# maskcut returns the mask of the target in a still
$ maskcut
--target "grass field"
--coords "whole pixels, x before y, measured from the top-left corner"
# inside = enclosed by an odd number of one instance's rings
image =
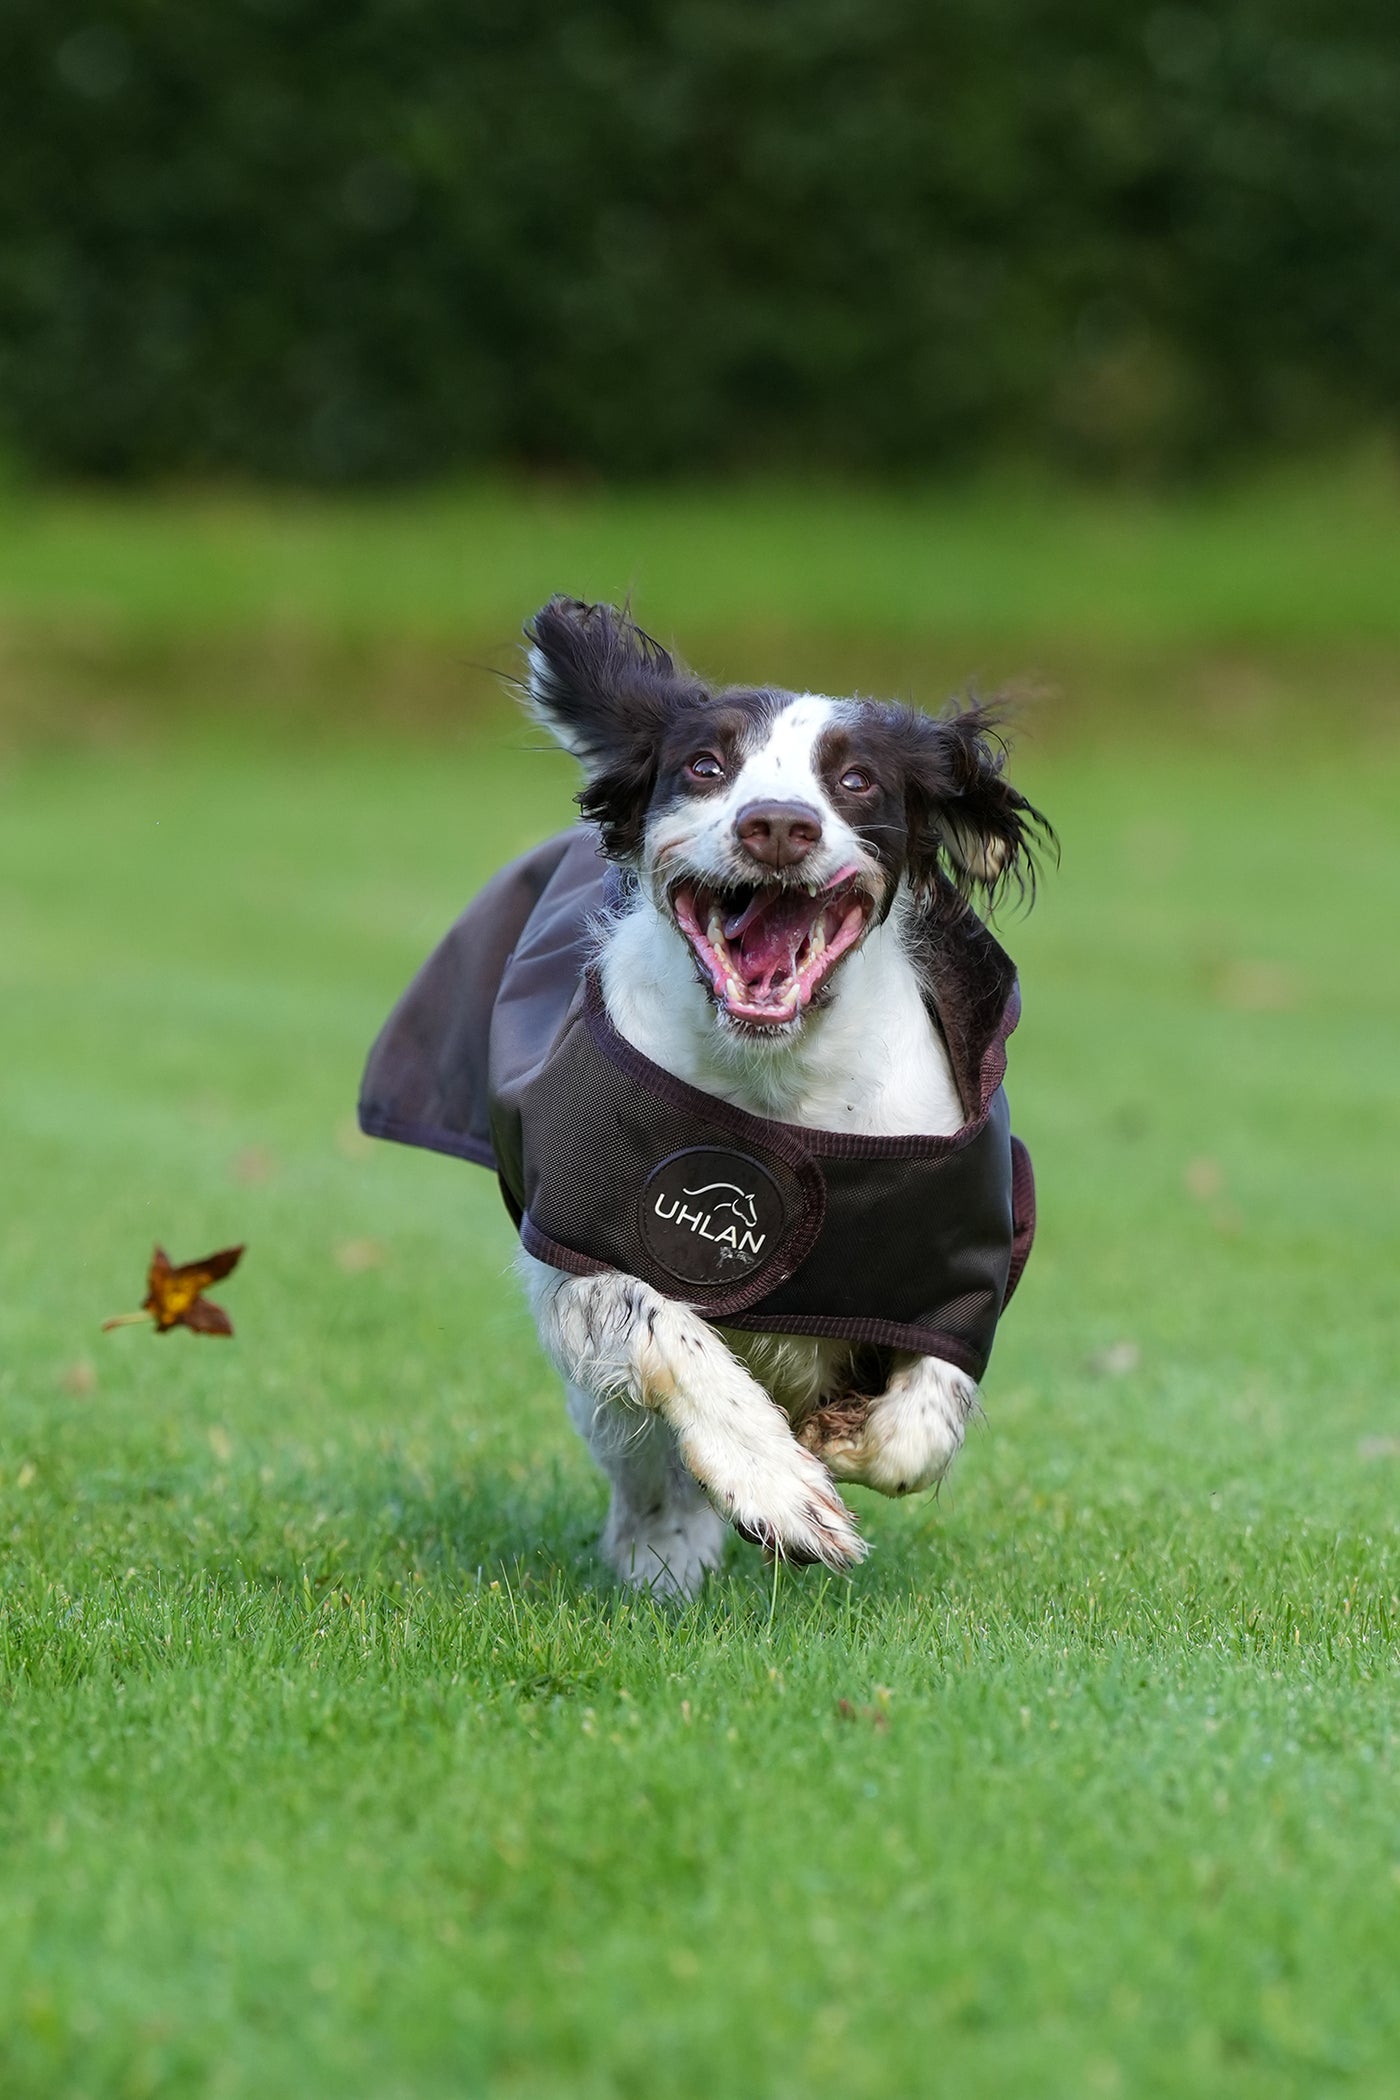
[[[1370,488],[1145,516],[1131,591],[1089,558],[1122,530],[1087,506],[1063,537],[979,498],[962,544],[966,595],[899,566],[901,507],[867,497],[821,511],[837,544],[858,513],[885,556],[845,603],[817,602],[839,565],[807,507],[769,499],[771,603],[751,522],[725,541],[719,497],[616,512],[584,576],[504,498],[406,512],[405,548],[439,547],[437,582],[387,557],[383,510],[305,527],[341,582],[295,595],[300,641],[284,649],[271,573],[285,514],[241,507],[233,572],[196,557],[208,511],[49,502],[0,525],[0,1839],[0,2093],[9,2096],[366,2096],[967,2096],[1394,2095],[1400,2082],[1400,1084],[1400,618],[1393,581],[1400,515]],[[742,1545],[701,1604],[676,1613],[610,1591],[589,1552],[603,1507],[507,1275],[512,1236],[486,1175],[359,1139],[351,1115],[363,1049],[410,970],[486,872],[566,816],[570,779],[462,667],[554,586],[639,589],[639,612],[685,634],[691,548],[699,630],[724,666],[816,678],[825,647],[846,679],[867,659],[931,698],[981,660],[1069,691],[1037,709],[1019,774],[1061,829],[1065,859],[1032,918],[1003,926],[1026,989],[1010,1091],[1041,1180],[1041,1239],[987,1379],[986,1420],[939,1503],[856,1501],[875,1551],[850,1582],[768,1569]],[[246,1238],[230,1344],[97,1327],[137,1301],[154,1238],[180,1256]],[[998,550],[1011,546],[1021,598],[997,598]],[[453,610],[447,573],[489,577]],[[926,506],[959,545],[953,500]]]
[[[1172,501],[1086,495],[1034,483],[943,491],[718,486],[684,495],[584,486],[471,488],[380,500],[213,495],[179,502],[84,495],[0,495],[0,620],[41,618],[108,640],[271,632],[439,641],[514,641],[522,613],[561,587],[591,598],[634,593],[647,620],[717,639],[750,632],[793,638],[806,628],[893,643],[939,631],[1025,645],[1257,643],[1400,644],[1400,594],[1395,590],[1400,501],[1393,464],[1365,458],[1324,473],[1295,470],[1263,483]]]

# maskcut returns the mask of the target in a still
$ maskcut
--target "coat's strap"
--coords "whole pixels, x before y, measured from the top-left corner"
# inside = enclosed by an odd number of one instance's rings
[[[1010,1141],[1012,1176],[1012,1211],[1013,1233],[1011,1256],[1002,1309],[1008,1304],[1025,1268],[1034,1240],[1036,1221],[1036,1201],[1034,1176],[1028,1149],[1013,1135]]]

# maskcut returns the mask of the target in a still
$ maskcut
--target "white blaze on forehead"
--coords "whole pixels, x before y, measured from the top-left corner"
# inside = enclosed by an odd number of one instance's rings
[[[747,754],[733,781],[730,800],[738,806],[755,800],[804,801],[824,805],[825,793],[816,768],[816,753],[821,737],[836,719],[837,703],[826,695],[800,694],[773,720],[766,737]]]
[[[861,840],[834,808],[817,771],[817,749],[825,732],[841,719],[841,703],[827,696],[809,693],[796,696],[758,733],[754,742],[743,750],[721,793],[686,795],[667,808],[649,835],[648,852],[653,866],[671,863],[671,855],[680,853],[691,870],[719,882],[741,880],[744,870],[736,861],[735,822],[742,809],[759,802],[799,802],[815,808],[822,822],[822,842],[803,867],[818,881],[826,882],[841,868],[864,856]]]

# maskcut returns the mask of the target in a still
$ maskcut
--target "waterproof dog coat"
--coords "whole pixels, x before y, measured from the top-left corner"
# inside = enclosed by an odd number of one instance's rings
[[[952,1136],[870,1136],[807,1129],[748,1114],[675,1078],[626,1042],[610,1024],[592,954],[597,918],[620,891],[591,826],[578,825],[500,871],[463,914],[402,997],[370,1052],[359,1115],[366,1133],[451,1154],[494,1170],[524,1246],[541,1260],[576,1274],[624,1271],[729,1328],[847,1339],[940,1356],[980,1380],[1000,1315],[1022,1272],[1034,1232],[1034,1187],[1027,1152],[1011,1135],[1002,1077],[1020,1002],[1012,963],[970,909],[928,928],[929,981],[967,1120]]]

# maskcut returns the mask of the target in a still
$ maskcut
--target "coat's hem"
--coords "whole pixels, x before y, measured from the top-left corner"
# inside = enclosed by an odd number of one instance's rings
[[[966,1342],[938,1329],[861,1316],[769,1315],[745,1314],[717,1319],[702,1313],[711,1323],[744,1332],[772,1332],[879,1345],[947,1360],[976,1382],[981,1382],[990,1356],[969,1347]]]
[[[582,1254],[554,1240],[539,1230],[526,1211],[518,1221],[519,1238],[527,1253],[548,1265],[575,1275],[587,1276],[611,1273],[620,1274],[616,1264],[603,1261]]]
[[[488,1141],[476,1139],[468,1134],[447,1132],[437,1126],[382,1114],[361,1103],[358,1112],[359,1127],[368,1136],[432,1151],[480,1165],[493,1173],[498,1171],[497,1159]]]
[[[879,1345],[938,1357],[949,1362],[977,1382],[982,1378],[990,1355],[970,1348],[964,1341],[937,1328],[863,1316],[805,1315],[762,1315],[739,1308],[731,1314],[714,1305],[704,1305],[652,1285],[659,1295],[683,1304],[711,1325],[742,1331],[784,1333]],[[527,1214],[520,1223],[520,1242],[533,1257],[567,1273],[582,1276],[622,1273],[615,1266],[578,1253],[540,1232]]]

